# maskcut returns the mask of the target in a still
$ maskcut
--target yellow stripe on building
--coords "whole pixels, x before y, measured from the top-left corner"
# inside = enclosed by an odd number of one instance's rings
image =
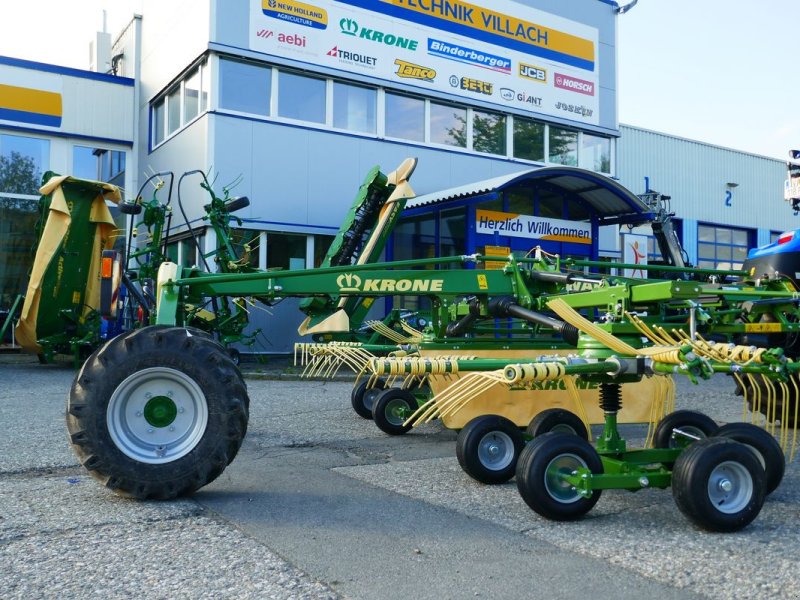
[[[62,97],[59,93],[8,85],[0,84],[0,108],[19,111],[23,111],[58,117],[62,117]]]

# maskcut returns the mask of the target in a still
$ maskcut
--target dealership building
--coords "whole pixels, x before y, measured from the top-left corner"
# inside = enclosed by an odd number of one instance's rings
[[[376,164],[388,173],[409,156],[420,160],[410,183],[419,197],[411,201],[386,250],[387,259],[423,258],[501,249],[524,253],[537,246],[559,255],[611,260],[624,258],[627,235],[648,242],[648,258],[659,258],[647,226],[648,210],[635,196],[653,189],[670,196],[678,235],[692,265],[728,268],[741,265],[749,248],[771,242],[786,226],[789,210],[782,201],[784,162],[618,123],[617,32],[618,4],[611,0],[471,0],[339,0],[143,1],[143,10],[116,37],[100,32],[92,43],[92,69],[84,71],[0,56],[0,309],[7,309],[23,283],[35,222],[36,178],[48,170],[120,184],[130,198],[151,172],[207,170],[218,192],[249,196],[250,206],[238,212],[237,240],[253,241],[252,263],[261,268],[310,269],[320,264],[366,173]],[[281,354],[291,348],[301,316],[293,299],[250,318],[268,333],[252,350]],[[202,206],[209,201],[196,178],[186,177],[180,195],[190,225],[207,253],[216,246],[213,232],[204,230]],[[188,228],[175,210],[170,256],[187,267],[200,262]]]

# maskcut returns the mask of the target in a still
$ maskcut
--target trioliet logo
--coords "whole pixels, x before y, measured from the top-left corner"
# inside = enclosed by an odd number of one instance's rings
[[[355,20],[343,17],[340,21],[341,34],[348,35],[395,47],[416,51],[418,46],[418,41],[392,34],[388,34],[378,30],[360,27]]]
[[[435,69],[422,66],[398,59],[395,59],[394,64],[398,66],[396,73],[399,77],[406,78],[416,79],[430,82],[434,81],[437,73]]]
[[[336,282],[340,292],[442,292],[444,280],[440,279],[427,280],[425,279],[371,279],[362,280],[358,275],[351,273],[338,275]]]

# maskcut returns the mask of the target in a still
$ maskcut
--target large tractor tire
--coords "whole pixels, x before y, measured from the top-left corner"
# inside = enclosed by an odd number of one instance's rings
[[[107,487],[118,494],[139,499],[167,499],[190,494],[217,478],[234,458],[242,443],[247,429],[249,398],[241,373],[222,346],[202,332],[182,327],[154,326],[136,330],[114,338],[90,356],[76,377],[69,394],[66,419],[70,441],[83,466]]]

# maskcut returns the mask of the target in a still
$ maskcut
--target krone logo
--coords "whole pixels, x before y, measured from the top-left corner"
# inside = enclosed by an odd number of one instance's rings
[[[360,290],[362,281],[360,277],[356,274],[346,273],[338,276],[336,282],[339,287],[340,291],[356,291]]]
[[[339,22],[342,33],[346,35],[356,36],[359,29],[357,22],[352,19],[342,18]]]

